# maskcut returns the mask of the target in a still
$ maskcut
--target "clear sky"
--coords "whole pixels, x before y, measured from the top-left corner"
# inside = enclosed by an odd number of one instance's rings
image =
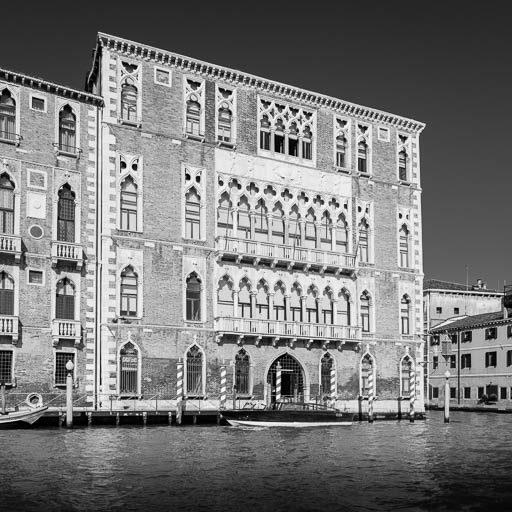
[[[437,2],[391,0],[283,2],[278,0],[250,2],[112,1],[57,2],[12,2],[2,7],[0,66],[82,89],[98,30],[171,51],[415,119],[427,123],[421,138],[421,161],[423,200],[424,269],[426,277],[466,283],[466,268],[470,283],[481,277],[491,289],[512,282],[512,244],[511,215],[512,183],[510,162],[512,105],[512,21],[507,2],[492,0],[484,4],[457,0]]]

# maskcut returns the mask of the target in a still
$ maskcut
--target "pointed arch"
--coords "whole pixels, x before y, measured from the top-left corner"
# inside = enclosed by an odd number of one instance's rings
[[[202,239],[201,233],[202,231],[201,224],[201,197],[196,187],[192,186],[185,192],[185,238],[194,239]]]
[[[405,294],[401,297],[400,306],[400,327],[402,335],[411,335],[411,304],[412,302],[409,295]]]
[[[129,174],[122,179],[120,187],[120,229],[128,231],[137,231],[138,202],[138,187],[134,178]]]
[[[370,397],[369,378],[371,373],[373,377],[373,393],[372,397],[376,395],[376,382],[375,378],[376,374],[376,365],[374,356],[367,351],[363,355],[360,361],[360,396],[365,397]]]
[[[273,244],[274,243],[283,245],[285,242],[285,224],[284,211],[281,204],[278,200],[274,205],[272,212],[272,236],[271,240]]]
[[[252,318],[252,300],[251,302],[252,284],[248,277],[243,277],[240,281],[239,286],[238,303],[239,315],[243,318]]]
[[[220,278],[218,283],[217,300],[217,312],[220,317],[234,316],[233,279],[226,273],[224,276]]]
[[[364,174],[368,174],[368,145],[364,139],[360,139],[358,143],[358,155],[357,159],[358,165],[358,172]]]
[[[75,283],[67,277],[59,280],[56,285],[55,317],[55,318],[62,319],[75,320],[75,300],[76,290]]]
[[[289,245],[296,246],[301,246],[301,235],[300,220],[301,216],[299,212],[299,208],[296,203],[291,207],[288,222],[288,229]]]
[[[265,198],[260,198],[257,202],[255,208],[255,240],[264,242],[268,242],[269,233],[268,222],[268,209],[265,202]]]
[[[0,93],[0,139],[15,142],[18,127],[17,104],[16,97],[9,88],[5,87]]]
[[[279,279],[276,283],[274,287],[273,306],[273,319],[280,321],[287,321],[287,306],[286,287],[283,281]]]
[[[322,302],[322,308],[321,323],[328,325],[334,324],[334,306],[333,308],[334,300],[334,293],[331,287],[327,286],[323,291]]]
[[[280,393],[281,399],[292,401],[300,401],[309,399],[308,395],[309,379],[303,362],[294,353],[293,355],[287,350],[278,354],[269,362],[266,372],[266,380],[270,387],[271,396],[269,401],[274,402],[278,393],[277,382],[278,364],[281,368],[281,386]]]
[[[338,294],[337,313],[338,319],[337,321],[338,325],[351,326],[351,299],[350,292],[346,288],[342,288]]]
[[[186,351],[184,359],[185,363],[184,380],[184,385],[185,393],[188,398],[202,398],[205,394],[206,367],[205,355],[203,349],[198,344],[194,343]]]
[[[128,397],[139,396],[141,393],[141,367],[142,363],[141,358],[141,352],[137,344],[130,340],[121,345],[118,352],[118,394],[122,397]]]
[[[410,268],[410,231],[406,223],[403,223],[400,228],[399,233],[399,259],[401,267]]]
[[[316,220],[315,213],[313,208],[309,208],[306,214],[304,227],[305,229],[305,238],[304,243],[305,247],[310,248],[316,248],[316,226],[315,224]]]
[[[5,172],[0,175],[0,233],[7,234],[14,234],[15,230],[15,209],[16,205],[15,188],[15,184],[8,173]]]
[[[319,323],[318,301],[319,295],[318,288],[314,285],[309,285],[306,296],[306,309],[305,307],[306,316],[305,321],[309,323]]]
[[[400,181],[405,182],[410,181],[409,177],[408,166],[408,157],[406,149],[402,148],[398,153],[398,177]]]
[[[76,130],[76,122],[77,118],[73,109],[69,104],[65,104],[59,111],[59,151],[60,151],[72,154],[76,154],[77,149]]]
[[[136,317],[140,316],[138,307],[139,289],[138,276],[132,265],[127,265],[122,270],[120,274],[120,316],[127,317]]]
[[[58,193],[57,216],[57,240],[74,243],[76,238],[75,212],[76,208],[76,195],[69,184],[65,183],[60,189]]]
[[[7,272],[2,270],[0,273],[0,314],[10,316],[14,315],[15,311],[15,282],[12,276]]]
[[[236,353],[235,358],[234,377],[235,389],[237,396],[247,396],[252,394],[252,386],[251,363],[250,354],[243,348]]]
[[[358,245],[359,261],[365,263],[370,262],[369,233],[370,229],[367,219],[363,217],[360,222],[358,228]]]
[[[302,298],[301,300],[302,292],[302,288],[299,282],[294,282],[290,290],[290,312],[291,320],[297,322],[303,322],[302,303]]]
[[[232,206],[232,202],[230,198],[229,193],[226,191],[221,194],[218,202],[217,213],[217,227],[219,235],[226,236],[232,236],[233,232]]]
[[[121,119],[133,123],[138,123],[137,108],[139,92],[133,77],[127,77],[121,85],[120,106],[121,104]]]
[[[322,215],[321,221],[320,232],[320,248],[327,251],[332,251],[332,229],[333,229],[331,216],[328,210],[325,210]]]
[[[269,319],[269,297],[268,299],[269,288],[268,284],[264,279],[260,279],[257,284],[256,295],[256,317],[263,319]]]
[[[348,253],[348,224],[345,215],[342,213],[337,216],[335,230],[336,244],[336,251],[343,253]]]
[[[186,321],[202,321],[202,300],[203,290],[202,281],[198,274],[194,271],[187,276],[185,280],[186,290],[185,294],[186,304]]]
[[[238,207],[238,211],[237,234],[238,238],[243,239],[251,239],[251,227],[250,206],[248,198],[244,195],[242,195],[239,200]]]

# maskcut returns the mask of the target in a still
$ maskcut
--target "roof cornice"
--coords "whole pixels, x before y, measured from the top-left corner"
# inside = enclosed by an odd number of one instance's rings
[[[424,293],[429,292],[437,292],[447,294],[461,294],[484,295],[493,295],[497,296],[502,297],[504,293],[499,291],[483,290],[455,290],[435,288],[425,288],[423,291]]]
[[[348,115],[369,122],[376,122],[395,127],[397,129],[420,134],[426,125],[418,121],[379,110],[363,106],[321,94],[235,70],[149,46],[100,32],[98,36],[98,46],[111,50],[130,57],[134,57],[177,68],[207,78],[228,82],[234,85],[257,89],[262,92],[316,107],[326,108],[338,113]],[[88,78],[88,82],[93,78],[97,71],[98,62],[96,58]]]
[[[61,96],[70,98],[79,101],[100,106],[103,105],[103,100],[101,97],[85,92],[77,90],[38,78],[21,73],[0,68],[0,80],[18,84],[52,93]]]
[[[434,334],[441,334],[445,333],[463,331],[467,331],[472,330],[476,328],[480,328],[497,325],[503,325],[512,324],[512,318],[508,318],[504,319],[497,319],[484,321],[464,326],[449,327],[449,325],[444,327],[440,327],[438,331],[436,327],[435,327],[430,330],[429,333]]]

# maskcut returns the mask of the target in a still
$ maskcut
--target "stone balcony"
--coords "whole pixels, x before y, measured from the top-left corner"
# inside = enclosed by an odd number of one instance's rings
[[[8,234],[0,234],[0,253],[5,254],[13,255],[17,263],[19,263],[21,258],[22,251],[21,244],[21,237],[16,235]]]
[[[75,320],[61,319],[53,319],[52,324],[52,331],[53,345],[57,346],[60,340],[64,339],[69,340],[73,340],[75,345],[78,346],[81,342],[82,336],[82,332],[81,325],[80,321]]]
[[[83,252],[83,247],[81,244],[59,241],[51,241],[51,249],[52,267],[56,267],[59,262],[75,264],[77,269],[81,270],[84,261]]]
[[[352,274],[355,270],[355,256],[350,254],[309,248],[227,237],[220,236],[216,238],[216,255],[219,260],[231,261],[256,265],[263,264],[273,267],[308,271],[313,270],[323,273],[325,272],[337,275],[342,274]]]
[[[223,335],[234,335],[239,345],[243,344],[245,338],[252,338],[258,346],[263,338],[270,338],[274,347],[281,340],[291,346],[300,340],[305,342],[308,349],[317,341],[326,349],[331,342],[339,349],[347,342],[358,344],[361,340],[361,327],[311,323],[290,321],[284,321],[235,317],[217,317],[215,321],[215,330],[217,334],[217,342],[222,342]]]
[[[0,315],[0,335],[5,336],[12,336],[12,344],[17,344],[18,340],[19,319],[17,316],[7,315]]]

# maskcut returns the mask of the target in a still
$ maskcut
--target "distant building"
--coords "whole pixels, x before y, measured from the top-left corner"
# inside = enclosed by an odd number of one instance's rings
[[[499,402],[509,407],[512,402],[512,286],[507,286],[502,300],[502,305],[499,311],[485,313],[447,320],[430,330],[429,391],[429,398],[432,403],[444,402],[445,371],[450,371],[450,399],[461,405],[473,406],[480,403]]]

